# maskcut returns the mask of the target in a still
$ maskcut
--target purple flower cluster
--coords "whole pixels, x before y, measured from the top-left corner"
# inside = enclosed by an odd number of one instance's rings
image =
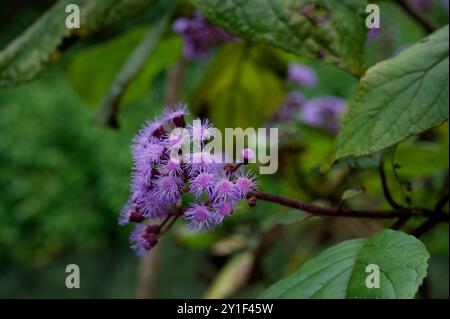
[[[284,103],[280,107],[271,120],[272,123],[282,123],[298,119],[303,123],[315,127],[320,127],[335,133],[339,129],[341,116],[345,109],[347,104],[346,100],[333,96],[325,96],[308,100],[300,92],[289,92],[286,96]]]
[[[183,53],[185,57],[189,59],[202,60],[206,59],[208,57],[211,47],[216,44],[236,39],[224,31],[224,30],[213,25],[205,19],[205,17],[199,12],[195,12],[192,18],[182,17],[175,20],[172,27],[173,31],[182,35],[184,40],[184,44]]]
[[[340,119],[341,116],[346,107],[347,103],[346,101],[340,98],[333,96],[327,96],[308,100],[301,108],[300,117],[303,122],[309,125],[317,127],[322,127],[327,129],[333,132],[335,132],[339,129]]]
[[[216,161],[214,156],[206,151],[204,147],[214,136],[213,125],[207,120],[197,119],[187,126],[185,122],[185,117],[188,113],[187,106],[179,104],[165,108],[162,118],[158,118],[153,121],[148,121],[133,140],[132,155],[134,162],[134,168],[131,189],[131,195],[119,216],[119,224],[123,225],[131,222],[138,223],[130,238],[131,244],[136,254],[141,255],[152,248],[157,242],[162,233],[162,225],[148,224],[147,221],[164,217],[168,219],[182,214],[191,230],[200,231],[208,231],[220,225],[224,218],[232,214],[237,207],[237,202],[246,198],[249,192],[256,190],[255,175],[244,166],[237,164],[225,164],[220,161]],[[183,203],[183,194],[191,193],[192,202]],[[252,150],[247,150],[243,157],[250,156]],[[184,154],[186,142],[191,147],[187,148],[189,152]],[[182,210],[182,205],[189,208]]]
[[[283,103],[272,117],[270,121],[272,123],[280,123],[287,122],[295,118],[296,114],[297,114],[299,109],[306,101],[304,95],[298,92],[289,92],[285,97]]]
[[[340,98],[333,96],[325,96],[308,100],[301,92],[292,91],[287,94],[283,103],[278,110],[272,117],[270,123],[281,123],[291,121],[297,119],[306,124],[311,126],[324,128],[335,133],[339,128],[340,124],[340,118],[347,105],[346,101]],[[317,75],[313,69],[292,62],[288,67],[288,80],[293,81],[295,78],[298,84],[302,78],[301,84],[315,85],[318,81]]]
[[[293,82],[302,86],[307,87],[312,87],[316,85],[318,81],[316,72],[311,67],[297,63],[290,63],[288,67],[288,79]]]

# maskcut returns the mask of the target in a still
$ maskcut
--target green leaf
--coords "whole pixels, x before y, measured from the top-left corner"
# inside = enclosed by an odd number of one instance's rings
[[[413,298],[426,275],[428,264],[429,255],[423,243],[413,236],[401,232],[385,229],[370,239],[356,239],[346,241],[326,250],[316,257],[308,261],[296,272],[274,284],[262,294],[260,298],[333,298],[337,299],[348,298]],[[366,271],[366,267],[373,264],[379,266],[380,282],[380,288],[366,288],[366,278],[373,273]]]
[[[350,189],[345,191],[341,197],[341,200],[342,202],[347,201],[351,199],[353,199],[365,193],[367,191],[363,188],[359,188],[361,189]]]
[[[247,282],[251,273],[252,266],[254,262],[255,257],[254,252],[246,251],[236,255],[228,262],[225,265],[220,271],[209,288],[205,293],[204,298],[209,299],[229,298],[231,296],[241,289]]]
[[[140,14],[153,4],[154,0],[60,0],[54,5],[21,35],[10,43],[0,54],[0,86],[14,85],[31,80],[43,71],[46,65],[57,59],[58,55],[57,51],[65,39],[74,36],[85,36],[107,26],[131,18]],[[65,11],[66,6],[71,3],[78,5],[80,9],[80,29],[68,29],[64,23],[68,15]]]
[[[350,104],[350,109],[344,120],[333,150],[323,166],[323,171],[328,170],[335,161],[351,156],[362,156],[369,155],[394,145],[414,135],[419,134],[448,120],[449,114],[448,104],[449,94],[449,81],[448,77],[449,57],[449,28],[446,26],[395,57],[389,60],[380,63],[371,68],[362,79],[356,94]]]
[[[311,58],[320,58],[327,62],[335,65],[355,75],[361,76],[364,71],[364,64],[362,58],[366,32],[364,28],[366,1],[356,0],[337,1],[333,0],[250,0],[246,1],[218,0],[203,1],[199,0],[193,0],[194,4],[212,21],[229,32],[251,42],[271,45],[296,54]]]
[[[139,27],[99,45],[89,48],[78,53],[71,59],[68,68],[67,75],[70,83],[81,96],[86,100],[89,105],[93,107],[98,105],[110,87],[115,77],[128,57],[139,42],[145,35],[147,28],[143,27]],[[180,57],[181,53],[181,41],[180,37],[174,36],[170,36],[161,40],[147,59],[145,64],[136,77],[127,88],[120,105],[126,105],[132,102],[144,94],[152,83],[156,75]],[[96,81],[86,81],[93,73],[96,77]]]
[[[194,92],[191,104],[196,107],[198,112],[208,112],[208,116],[218,129],[222,130],[227,127],[238,128],[258,127],[264,123],[282,103],[284,95],[283,82],[271,70],[257,64],[254,57],[258,54],[259,48],[249,48],[241,43],[228,43],[220,48],[212,61],[208,66],[200,83]],[[245,110],[245,116],[242,116],[242,110]]]

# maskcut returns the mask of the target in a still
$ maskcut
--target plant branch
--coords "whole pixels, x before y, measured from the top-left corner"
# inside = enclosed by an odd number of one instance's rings
[[[439,212],[441,212],[449,200],[449,194],[446,194],[443,198],[439,200],[435,206],[434,213],[435,211],[435,215],[432,216],[426,221],[417,228],[411,232],[411,234],[417,237],[419,237],[424,234],[430,230],[436,225],[439,223]]]
[[[379,166],[379,172],[382,186],[383,192],[385,198],[392,208],[397,209],[403,209],[403,207],[395,201],[389,189],[387,180],[384,167],[384,162],[382,159]]]
[[[422,27],[426,32],[431,33],[437,30],[437,25],[430,19],[412,4],[407,0],[396,0],[397,4],[407,13],[411,16],[418,22],[419,22]]]
[[[442,211],[445,206],[449,201],[450,194],[448,193],[442,198],[441,198],[435,206],[435,211]]]
[[[412,235],[419,237],[421,236],[433,228],[439,222],[437,219],[431,218],[430,218],[422,224],[417,228],[410,233]]]
[[[384,160],[382,159],[379,166],[379,171],[383,192],[384,196],[386,200],[390,205],[393,209],[405,209],[401,205],[397,203],[390,192],[388,184],[384,166]],[[394,230],[399,230],[404,226],[406,225],[409,220],[410,220],[411,216],[403,216],[398,218],[398,219],[390,228]]]
[[[130,56],[125,62],[114,80],[112,85],[106,95],[103,99],[96,113],[93,118],[93,123],[100,125],[107,125],[114,128],[118,127],[117,113],[120,105],[120,102],[129,84],[136,78],[146,61],[149,55],[151,54],[167,26],[171,15],[171,11],[165,15],[153,26],[150,29]]]
[[[399,217],[397,221],[393,224],[391,224],[393,225],[389,228],[395,230],[399,230],[406,225],[411,218],[411,216],[405,216],[403,217]]]
[[[260,200],[271,202],[303,211],[318,216],[343,217],[372,218],[379,219],[388,219],[404,217],[432,217],[439,222],[449,222],[449,215],[442,212],[437,212],[424,208],[399,209],[395,210],[351,210],[320,206],[282,197],[277,195],[270,194],[257,191],[255,191],[248,194],[248,198],[254,197]]]

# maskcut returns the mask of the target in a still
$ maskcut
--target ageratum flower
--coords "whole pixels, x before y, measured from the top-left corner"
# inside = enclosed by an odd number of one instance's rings
[[[196,176],[191,179],[190,192],[198,199],[202,198],[203,193],[211,197],[215,186],[216,180],[216,174],[215,170],[207,167],[200,170],[196,175]]]
[[[132,232],[130,236],[131,247],[135,252],[139,256],[144,256],[145,252],[149,250],[156,245],[158,241],[159,227],[155,225],[138,224]]]
[[[164,120],[168,123],[173,123],[175,126],[180,127],[184,127],[185,125],[184,119],[186,115],[190,114],[189,113],[187,109],[188,108],[187,104],[175,104],[177,105],[170,106],[166,108],[163,115],[164,115]]]
[[[255,191],[257,187],[256,186],[255,181],[256,177],[253,172],[249,171],[241,170],[236,174],[235,189],[235,190],[238,194],[239,197],[246,197],[249,192],[251,191]]]
[[[208,119],[204,119],[203,121],[199,119],[196,119],[188,127],[192,136],[193,141],[197,143],[201,143],[207,141],[213,137],[215,132],[213,126],[209,121]]]
[[[237,207],[235,202],[226,202],[222,201],[213,205],[214,217],[214,223],[217,224],[221,224],[224,218],[225,218],[231,215],[238,207]]]
[[[244,197],[239,197],[239,196],[234,183],[232,180],[230,180],[226,174],[223,174],[223,177],[220,178],[216,181],[212,195],[212,201],[216,203],[218,202],[239,200],[241,198],[246,198]]]
[[[256,155],[253,150],[247,149],[241,154],[245,162],[240,164],[224,163],[225,154],[213,154],[205,150],[206,143],[214,138],[214,126],[206,119],[197,119],[190,123],[186,123],[186,117],[189,113],[186,105],[178,104],[165,108],[162,117],[146,123],[133,140],[131,151],[134,162],[130,197],[119,215],[119,224],[138,223],[130,237],[131,246],[137,255],[142,255],[156,245],[159,239],[165,232],[168,221],[183,215],[189,229],[196,231],[208,231],[217,227],[238,208],[237,202],[245,199],[250,191],[256,191],[256,176],[244,166]],[[230,164],[237,168],[230,171]]]
[[[186,211],[184,215],[186,220],[188,224],[188,228],[195,231],[206,230],[211,230],[214,226],[214,216],[207,206],[203,204],[195,204]]]

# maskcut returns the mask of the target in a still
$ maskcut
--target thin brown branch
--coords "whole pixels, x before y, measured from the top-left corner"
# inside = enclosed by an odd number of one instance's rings
[[[447,193],[443,198],[441,198],[435,206],[435,208],[434,210],[438,212],[438,211],[442,211],[445,206],[449,201],[450,197],[450,194]]]
[[[404,216],[406,217],[401,217],[389,228],[395,230],[399,230],[405,226],[411,218],[410,216]]]
[[[389,189],[384,167],[384,162],[382,159],[379,166],[379,171],[383,192],[384,196],[392,208],[397,209],[403,209],[403,207],[395,201]]]
[[[417,237],[419,237],[429,231],[440,222],[439,218],[442,213],[440,213],[448,202],[449,200],[449,194],[446,194],[443,198],[439,200],[435,206],[435,215],[433,215],[426,221],[417,228],[411,232],[411,234]]]
[[[248,194],[248,197],[254,197],[260,200],[271,202],[303,211],[318,216],[343,217],[372,218],[379,219],[388,219],[404,217],[432,217],[439,222],[449,222],[449,215],[442,212],[435,212],[431,210],[423,208],[399,209],[395,210],[352,210],[329,207],[325,207],[286,198],[276,195],[255,191]]]
[[[429,231],[435,226],[439,223],[439,220],[434,218],[430,218],[422,224],[417,228],[410,233],[410,234],[415,236],[418,237],[422,236],[424,234]]]
[[[382,159],[379,166],[379,172],[384,196],[386,200],[390,205],[393,209],[403,209],[403,207],[395,201],[389,189],[388,183],[385,171],[384,164],[384,160]],[[406,225],[409,220],[410,220],[411,216],[403,216],[399,218],[398,219],[390,228],[394,230],[399,230],[404,226]]]
[[[407,13],[417,21],[427,33],[431,33],[437,30],[438,27],[434,21],[433,21],[421,11],[414,6],[411,2],[412,1],[404,0],[396,0],[397,4]]]

